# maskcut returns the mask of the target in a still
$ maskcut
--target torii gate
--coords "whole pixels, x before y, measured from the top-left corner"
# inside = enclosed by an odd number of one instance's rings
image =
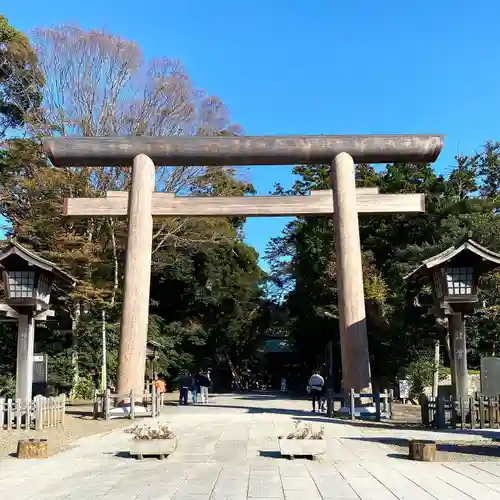
[[[253,216],[334,215],[336,242],[337,274],[343,377],[345,390],[352,388],[357,392],[371,393],[371,378],[366,323],[358,213],[425,212],[424,194],[379,194],[375,188],[355,189],[355,163],[434,162],[442,150],[443,137],[439,135],[383,135],[319,136],[207,137],[144,137],[44,138],[44,150],[55,167],[87,166],[106,167],[132,165],[131,192],[111,192],[104,198],[69,198],[64,201],[64,214],[68,216],[128,216],[128,233],[117,384],[117,393],[142,393],[145,365],[148,322],[153,225],[152,216]],[[155,193],[155,164],[163,166],[216,166],[332,164],[332,190],[312,192],[310,196],[284,197],[178,197],[169,193]]]

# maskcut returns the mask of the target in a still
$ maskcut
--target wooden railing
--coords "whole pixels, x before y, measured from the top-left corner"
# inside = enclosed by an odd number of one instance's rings
[[[478,428],[483,429],[487,428],[496,429],[500,427],[500,396],[496,397],[486,397],[479,393],[476,393],[472,396],[455,401],[442,397],[437,398],[422,396],[421,401],[421,412],[423,425],[432,427],[441,428]]]
[[[159,416],[164,402],[164,393],[158,393],[154,385],[151,393],[147,392],[140,394],[135,394],[131,391],[127,393],[112,393],[108,388],[104,393],[96,391],[94,398],[94,418],[103,418],[108,421],[111,417],[111,410],[115,407],[113,401],[122,401],[126,400],[130,402],[130,411],[127,417],[134,421],[136,414],[136,408],[138,405],[144,407],[151,417],[155,418]]]
[[[379,392],[370,394],[358,393],[351,389],[348,395],[348,399],[346,402],[346,395],[342,393],[331,393],[332,403],[332,407],[334,408],[334,401],[340,401],[342,406],[350,409],[348,414],[351,420],[356,420],[356,400],[363,398],[373,399],[375,406],[375,413],[373,417],[376,421],[380,421],[382,417],[387,418],[392,418],[393,390],[388,391],[386,390],[382,393]]]
[[[64,394],[57,397],[49,397],[37,396],[32,400],[10,399],[0,398],[0,430],[28,430],[32,429],[39,430],[64,424],[65,413],[66,409],[66,398]]]

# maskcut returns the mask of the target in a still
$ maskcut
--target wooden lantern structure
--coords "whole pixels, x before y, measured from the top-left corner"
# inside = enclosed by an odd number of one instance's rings
[[[56,286],[61,289],[66,289],[75,285],[76,279],[63,271],[51,262],[42,258],[19,244],[12,239],[0,253],[0,264],[4,288],[4,302],[0,304],[0,309],[9,321],[18,321],[18,334],[16,376],[16,399],[31,400],[32,395],[34,348],[35,321],[45,321],[50,317],[54,316],[54,311],[50,309],[51,290]]]
[[[424,284],[431,284],[434,301],[433,311],[439,317],[447,317],[450,334],[450,342],[452,377],[454,384],[454,395],[457,400],[468,397],[467,349],[464,317],[468,314],[472,313],[479,303],[478,294],[478,283],[479,277],[500,265],[500,255],[480,245],[469,236],[437,255],[423,261],[421,265],[405,278]]]

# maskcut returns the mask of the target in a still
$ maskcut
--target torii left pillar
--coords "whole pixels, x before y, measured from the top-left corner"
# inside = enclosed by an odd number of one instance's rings
[[[352,157],[346,153],[340,153],[334,159],[331,169],[333,196],[336,245],[336,264],[340,334],[342,363],[343,385],[346,395],[352,388],[358,393],[371,393],[371,377],[364,296],[362,263],[358,215],[356,204],[355,165]],[[344,401],[344,407],[348,406]]]
[[[144,393],[144,379],[146,360],[146,350],[148,327],[153,229],[152,210],[152,195],[155,188],[155,165],[149,157],[143,154],[139,154],[134,158],[132,170],[132,179],[128,205],[128,235],[127,239],[123,304],[120,331],[120,339],[117,381],[117,393],[122,395],[132,391],[136,398]]]

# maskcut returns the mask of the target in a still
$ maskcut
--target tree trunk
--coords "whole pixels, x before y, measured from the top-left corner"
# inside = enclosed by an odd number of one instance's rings
[[[235,381],[237,388],[241,390],[241,378],[237,372],[237,371],[231,359],[230,360],[230,356],[226,351],[224,354],[228,365],[231,371],[233,378]]]

